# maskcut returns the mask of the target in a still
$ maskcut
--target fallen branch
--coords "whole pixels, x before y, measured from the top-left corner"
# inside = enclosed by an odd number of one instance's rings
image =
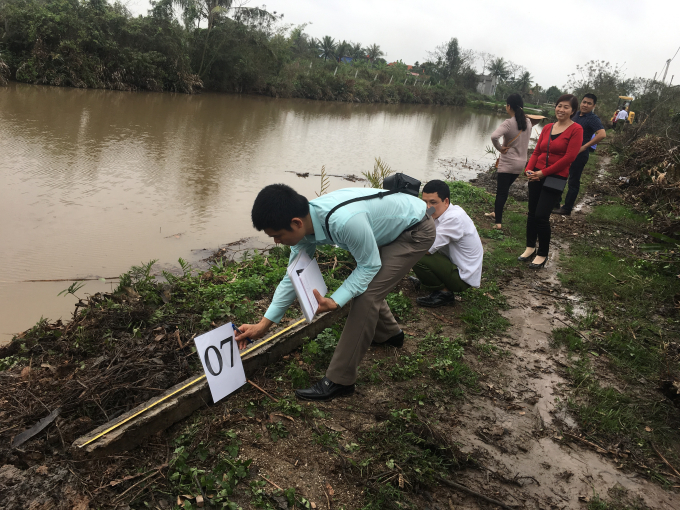
[[[572,438],[580,441],[594,448],[599,452],[597,453],[609,453],[607,450],[600,446],[585,439],[575,435],[565,432],[563,432],[563,435],[568,436]]]
[[[659,451],[653,443],[650,443],[657,454],[664,462],[676,475],[680,477],[680,472],[673,467],[670,463]]]
[[[430,312],[431,315],[437,319],[442,321],[450,325],[454,325],[455,327],[455,323],[439,315],[434,313],[435,312]]]
[[[281,490],[283,493],[283,489],[279,486],[264,476],[260,474],[258,474],[258,475],[273,486],[279,490]]]
[[[203,504],[208,503],[210,506],[210,501],[207,496],[204,489],[199,480],[196,472],[194,472],[193,476],[194,480],[200,491],[202,496]],[[198,504],[198,495],[197,498],[197,503],[199,507],[203,506],[202,504]]]
[[[587,339],[583,334],[567,323],[558,317],[557,316],[553,316],[553,317],[561,322],[571,329],[575,332],[585,340],[588,341],[588,337]]]
[[[538,291],[532,291],[532,294],[537,294],[554,298],[559,299],[567,300],[568,301],[572,301],[572,299],[568,297],[560,296],[542,292]]]
[[[126,490],[122,493],[116,498],[117,501],[121,501],[123,496],[135,487],[151,478],[160,474],[161,470],[168,466],[168,464],[164,464],[160,466],[155,470],[155,471],[143,479],[133,485]]]
[[[434,476],[436,480],[451,488],[467,493],[474,496],[487,502],[501,507],[506,510],[514,510],[514,508],[498,501],[483,495],[464,486],[447,480],[438,476]]]
[[[278,399],[277,399],[271,395],[266,391],[251,381],[249,380],[247,380],[247,382],[260,391],[266,395],[273,400],[273,401],[278,403],[279,402]]]

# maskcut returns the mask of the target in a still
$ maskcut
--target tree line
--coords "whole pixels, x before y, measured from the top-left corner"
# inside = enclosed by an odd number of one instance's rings
[[[328,35],[318,39],[305,32],[306,25],[296,26],[284,24],[283,15],[258,7],[248,7],[230,0],[152,0],[146,16],[133,16],[122,3],[103,0],[0,0],[0,83],[10,78],[22,82],[86,88],[164,91],[192,93],[202,90],[255,93],[275,96],[365,102],[403,102],[449,104],[465,104],[467,97],[476,95],[478,72],[494,74],[499,80],[497,95],[500,100],[513,92],[519,92],[534,102],[551,100],[560,95],[556,86],[544,91],[525,68],[501,57],[465,49],[453,38],[429,52],[426,62],[408,66],[399,60],[389,64],[381,46],[337,39]]]

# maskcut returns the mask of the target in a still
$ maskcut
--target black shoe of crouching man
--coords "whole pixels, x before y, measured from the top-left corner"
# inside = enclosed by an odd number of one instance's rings
[[[434,291],[429,296],[416,298],[417,304],[424,307],[438,307],[455,304],[455,296],[453,292],[445,291]]]
[[[398,348],[402,348],[404,341],[404,334],[402,330],[399,333],[391,337],[384,342],[379,343],[373,342],[372,345],[386,346],[390,346]]]
[[[420,290],[421,284],[420,280],[416,277],[412,276],[410,276],[409,275],[408,280],[412,285],[416,291],[419,290]]]
[[[313,385],[309,388],[295,391],[296,396],[302,400],[317,401],[328,401],[338,397],[350,395],[354,393],[355,385],[342,385],[334,383],[325,377],[323,379]]]

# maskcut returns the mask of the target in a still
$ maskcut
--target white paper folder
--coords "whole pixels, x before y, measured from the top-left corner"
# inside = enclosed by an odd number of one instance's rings
[[[311,259],[305,251],[300,251],[288,268],[287,272],[295,290],[302,312],[307,321],[311,323],[319,305],[313,293],[316,289],[323,297],[328,291],[316,259]]]

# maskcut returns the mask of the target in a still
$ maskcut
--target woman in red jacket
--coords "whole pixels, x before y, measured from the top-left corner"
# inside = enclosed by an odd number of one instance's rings
[[[529,193],[528,207],[526,251],[517,259],[523,261],[533,260],[529,267],[535,269],[544,267],[548,256],[551,233],[549,218],[554,206],[559,199],[567,181],[570,166],[578,154],[582,144],[583,132],[582,127],[570,119],[578,109],[578,100],[574,95],[566,94],[557,99],[555,111],[557,122],[545,126],[540,135],[535,149],[527,165],[525,173],[529,179],[528,189]],[[539,242],[538,250],[535,246],[537,238]]]

